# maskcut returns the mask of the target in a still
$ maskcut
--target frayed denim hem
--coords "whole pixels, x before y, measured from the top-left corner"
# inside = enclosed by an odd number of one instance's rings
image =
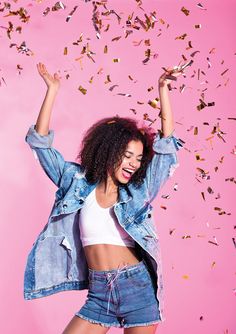
[[[159,320],[157,320],[149,322],[144,323],[130,324],[124,324],[123,327],[124,328],[136,327],[141,326],[147,326],[160,323],[163,322],[160,318]]]
[[[121,325],[117,323],[107,324],[109,323],[102,323],[104,322],[94,320],[89,318],[85,316],[80,314],[81,313],[76,313],[75,315],[83,319],[95,324],[99,324],[104,327],[121,327]]]

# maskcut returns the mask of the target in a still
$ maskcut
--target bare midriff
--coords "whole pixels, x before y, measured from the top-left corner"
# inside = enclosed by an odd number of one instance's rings
[[[96,244],[94,245],[89,245],[84,247],[85,254],[89,269],[104,271],[107,270],[117,269],[125,265],[134,265],[141,261],[138,257],[136,253],[135,248],[131,247],[122,246],[107,244]]]

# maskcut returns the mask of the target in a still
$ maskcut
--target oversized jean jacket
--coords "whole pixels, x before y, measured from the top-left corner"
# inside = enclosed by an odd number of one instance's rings
[[[54,133],[51,129],[47,135],[41,136],[36,131],[33,124],[29,129],[25,139],[34,152],[45,172],[58,188],[55,195],[55,201],[47,223],[35,241],[28,256],[24,277],[24,299],[29,300],[46,296],[62,291],[88,289],[88,267],[81,241],[78,219],[79,212],[86,198],[97,185],[88,183],[79,163],[65,161],[60,153],[52,147]],[[178,165],[176,151],[183,147],[183,141],[172,134],[167,137],[162,137],[158,131],[154,141],[153,148],[155,153],[148,167],[145,179],[142,185],[137,187],[131,184],[120,186],[118,201],[115,205],[114,210],[119,223],[135,242],[136,251],[145,261],[148,266],[159,305],[161,320],[165,320],[163,313],[163,284],[160,245],[152,215],[152,208],[151,203],[162,186]]]

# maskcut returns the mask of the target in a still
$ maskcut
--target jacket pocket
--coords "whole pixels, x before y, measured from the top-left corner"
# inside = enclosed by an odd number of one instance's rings
[[[39,240],[35,253],[35,288],[38,289],[48,287],[59,284],[64,281],[68,281],[70,278],[70,271],[72,263],[72,249],[68,239],[63,235],[61,236],[46,236]]]

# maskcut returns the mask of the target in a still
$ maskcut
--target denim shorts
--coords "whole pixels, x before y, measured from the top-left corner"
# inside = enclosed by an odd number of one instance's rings
[[[99,324],[105,327],[124,327],[124,328],[140,326],[148,326],[160,322],[159,304],[156,296],[151,277],[144,260],[134,265],[126,265],[121,268],[105,271],[100,271],[89,269],[89,287],[86,301],[82,307],[75,315],[91,322]]]

